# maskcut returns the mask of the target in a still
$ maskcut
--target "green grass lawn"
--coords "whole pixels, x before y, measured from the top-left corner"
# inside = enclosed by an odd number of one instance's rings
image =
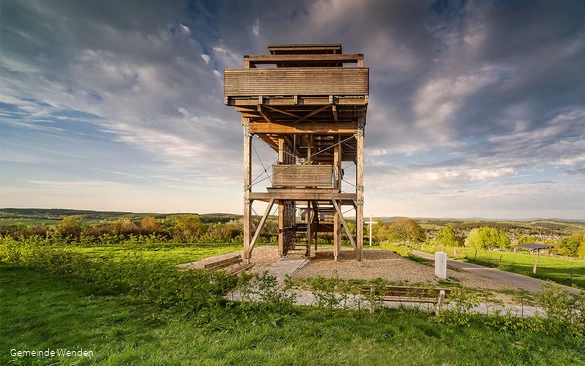
[[[537,256],[526,252],[505,252],[486,250],[477,250],[477,257],[475,249],[458,247],[448,247],[426,245],[414,247],[411,249],[421,250],[425,252],[432,253],[443,250],[451,258],[496,268],[507,271],[546,280],[550,280],[557,283],[569,286],[576,286],[585,289],[585,260],[565,259],[557,257],[550,257],[542,255],[539,258],[537,273],[533,275],[533,267]],[[408,255],[411,248],[407,246],[384,243],[380,246],[386,249],[395,251],[404,256]]]
[[[188,313],[185,308],[166,310],[121,296],[96,296],[92,288],[71,280],[56,278],[12,265],[0,264],[0,364],[71,365],[279,365],[480,365],[503,364],[526,365],[572,365],[585,364],[585,348],[578,340],[560,335],[548,335],[527,331],[513,333],[496,330],[474,321],[467,327],[457,327],[428,321],[429,315],[412,311],[394,310],[358,317],[355,313],[343,312],[329,314],[303,308],[289,315],[281,315],[267,311],[256,313],[222,307]],[[15,358],[10,355],[10,350],[44,350],[48,348],[93,351],[95,356],[90,359],[77,357]]]
[[[157,243],[153,244],[116,244],[89,246],[70,246],[71,250],[81,253],[90,257],[106,257],[114,259],[126,259],[136,257],[158,262],[174,265],[189,262],[197,261],[207,257],[238,251],[242,249],[242,245],[238,244],[212,244],[208,243],[200,244],[168,243]]]
[[[49,225],[55,225],[59,224],[61,220],[55,219],[49,219],[40,217],[38,218],[0,218],[0,226],[4,226],[20,224],[29,225],[40,225],[44,224]]]

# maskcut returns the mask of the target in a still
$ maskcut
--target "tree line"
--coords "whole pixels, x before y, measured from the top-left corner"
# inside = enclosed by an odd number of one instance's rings
[[[390,242],[404,244],[434,243],[450,247],[467,247],[481,249],[507,249],[511,247],[512,241],[505,230],[496,226],[481,226],[471,228],[468,232],[464,233],[449,225],[438,231],[435,238],[430,238],[422,227],[412,219],[406,218],[400,218],[391,223],[383,223],[379,221],[372,227],[373,239],[379,242]],[[559,255],[585,258],[585,234],[575,234],[556,240],[546,240],[543,244],[553,245],[552,253]],[[537,243],[537,238],[525,235],[518,238],[518,244]]]
[[[169,241],[187,243],[243,243],[243,224],[241,219],[233,219],[227,222],[205,223],[200,216],[189,214],[160,219],[150,215],[137,220],[125,218],[92,225],[84,224],[80,219],[73,216],[64,217],[57,226],[19,224],[0,227],[0,235],[12,237],[16,239],[38,236],[42,238],[56,238],[73,243],[92,244],[96,243],[143,242],[155,243]],[[373,227],[373,239],[377,242],[390,242],[404,244],[431,243],[452,247],[467,247],[481,249],[508,249],[513,242],[504,229],[489,226],[475,227],[466,233],[459,231],[451,225],[446,226],[437,232],[435,237],[431,238],[417,222],[409,218],[399,218],[391,223],[383,223],[379,221]],[[553,246],[552,252],[559,255],[585,258],[585,234],[574,234],[557,240],[548,240],[541,244],[549,244]],[[276,220],[269,219],[259,241],[276,243],[278,229]],[[523,235],[518,240],[518,244],[537,243],[536,237]],[[355,234],[355,224],[349,221],[351,231]],[[332,239],[325,235],[322,239]]]

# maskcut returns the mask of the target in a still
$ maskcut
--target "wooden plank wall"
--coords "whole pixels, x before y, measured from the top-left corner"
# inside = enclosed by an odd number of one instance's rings
[[[278,164],[273,166],[273,187],[332,187],[333,179],[333,166],[329,165],[292,165]]]
[[[367,95],[369,91],[369,69],[364,67],[323,68],[317,67],[309,68],[276,68],[270,69],[266,68],[254,69],[225,69],[224,76],[224,93],[225,97],[244,96],[305,95]]]

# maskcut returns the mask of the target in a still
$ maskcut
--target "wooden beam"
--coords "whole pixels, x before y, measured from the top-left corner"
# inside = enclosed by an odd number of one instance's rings
[[[266,143],[271,148],[276,151],[278,151],[278,144],[268,136],[263,134],[259,134],[258,137]]]
[[[248,62],[250,68],[252,65],[267,64],[285,64],[294,63],[294,64],[306,62],[307,63],[359,63],[360,57],[363,61],[363,55],[357,54],[298,54],[296,55],[293,54],[289,55],[256,55],[244,56],[244,62]]]
[[[258,113],[264,118],[266,122],[270,123],[274,123],[273,122],[267,115],[263,110],[262,105],[260,104],[258,104],[257,109]]]
[[[332,105],[332,110],[334,118],[334,120],[337,124],[338,120],[338,112],[337,107],[336,105]]]
[[[268,192],[250,192],[250,200],[259,200],[268,202],[273,195],[277,200],[296,201],[305,201],[310,200],[321,201],[330,200],[332,196],[332,192],[325,189],[322,190],[325,192],[315,192],[314,190],[302,189],[292,190],[279,189],[275,190],[271,190]],[[352,205],[352,201],[356,199],[356,194],[352,193],[333,193],[333,196],[339,201],[343,201],[344,206],[346,204]]]
[[[266,222],[268,216],[273,205],[275,200],[273,196],[269,202],[265,212],[261,220],[256,229],[256,231],[248,248],[249,253],[248,254],[248,258],[252,257],[251,256],[251,253],[254,247],[255,243],[256,243],[263,228]]]
[[[247,118],[258,118],[261,117],[257,114],[255,114],[244,112],[241,115],[242,117]]]
[[[236,106],[234,107],[237,112],[246,112],[257,113],[257,109],[256,108],[248,107]]]
[[[298,119],[302,118],[300,115],[292,113],[292,112],[285,111],[277,108],[264,105],[264,107],[273,111],[276,112],[293,117]],[[315,122],[307,119],[305,120],[308,122],[314,123]]]
[[[268,95],[264,95],[263,106],[277,106],[275,107],[302,105],[306,106],[313,105],[329,105],[329,96],[315,96],[287,95],[284,96],[280,95],[274,98]],[[336,104],[340,106],[353,106],[358,109],[365,111],[368,101],[367,94],[355,95],[351,95],[336,94]],[[223,101],[227,105],[242,107],[253,107],[255,108],[258,103],[258,98],[254,97],[232,97],[226,96]]]
[[[285,135],[304,134],[354,134],[357,130],[358,124],[353,122],[345,122],[337,123],[331,122],[309,123],[288,124],[255,122],[250,124],[250,132],[256,134],[281,134]]]
[[[346,233],[352,245],[356,251],[357,252],[356,242],[355,241],[347,224],[347,223],[343,217],[341,210],[338,204],[336,199],[332,197],[332,202],[335,208],[341,222],[346,231]]]
[[[309,113],[303,117],[293,122],[295,124],[305,120],[306,119],[330,107],[331,106],[327,105],[312,111],[314,112]]]

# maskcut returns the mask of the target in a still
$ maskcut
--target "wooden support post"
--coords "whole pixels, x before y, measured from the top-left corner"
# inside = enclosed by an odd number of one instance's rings
[[[252,257],[251,256],[251,253],[257,240],[258,240],[260,234],[264,226],[272,208],[274,203],[274,198],[271,198],[271,199],[261,220],[252,239],[248,249],[249,253],[248,254],[248,258]]]
[[[317,251],[318,243],[318,232],[319,218],[319,214],[318,205],[315,201],[313,204],[314,217],[313,215],[313,217],[315,224],[314,234],[315,252]]]
[[[285,208],[284,204],[281,200],[279,203],[278,224],[278,253],[280,257],[284,257],[284,222]]]
[[[339,220],[340,220],[342,225],[346,231],[346,233],[353,247],[356,251],[357,253],[356,243],[347,224],[347,223],[343,217],[340,206],[339,205],[335,199],[332,199],[332,202],[339,216]]]
[[[334,216],[333,240],[334,254],[334,261],[338,261],[338,257],[340,252],[341,242],[341,228],[339,216],[339,212],[335,211]]]
[[[285,210],[285,206],[283,201],[279,201],[278,220],[278,252],[280,257],[284,257],[284,234]],[[285,147],[285,142],[284,138],[278,138],[278,163],[283,164],[285,161],[285,153],[284,151]]]
[[[313,222],[312,224],[313,215],[311,203],[311,201],[308,201],[307,204],[307,214],[306,212],[307,218],[307,230],[306,234],[307,238],[307,249],[305,254],[308,258],[311,254],[312,234],[312,228]]]
[[[251,230],[251,215],[252,203],[250,199],[252,172],[252,136],[249,131],[249,120],[246,118],[243,119],[244,139],[244,212],[243,216],[244,226],[243,230],[244,252],[244,260],[249,265],[251,252],[250,248]]]
[[[340,142],[342,136],[338,135],[336,140],[336,144],[333,148],[333,163],[335,167],[335,171],[336,173],[334,183],[334,187],[341,190],[341,173],[342,151]],[[341,247],[341,238],[342,234],[341,230],[340,219],[341,213],[336,210],[334,214],[333,244],[334,248],[334,261],[337,261],[340,253]]]
[[[533,274],[536,274],[537,273],[537,269],[538,265],[539,255],[540,251],[538,250],[537,249],[537,254],[535,262],[533,268]]]
[[[336,145],[334,145],[333,150],[333,165],[335,166],[335,170],[336,174],[335,176],[334,187],[340,189],[341,189],[341,176],[342,158],[343,154],[340,141],[341,141],[341,137],[339,134],[336,139]]]
[[[356,136],[357,141],[356,162],[356,188],[357,198],[356,221],[356,245],[357,243],[356,252],[356,258],[359,264],[361,263],[363,258],[363,230],[364,223],[363,216],[364,194],[363,168],[364,156],[364,125],[360,123]]]

